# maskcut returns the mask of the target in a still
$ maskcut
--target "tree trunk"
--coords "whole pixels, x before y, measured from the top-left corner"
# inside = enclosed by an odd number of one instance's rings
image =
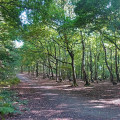
[[[86,59],[86,66],[87,64],[86,68],[86,72],[88,76],[89,74],[89,55],[88,54],[89,52],[87,50],[87,56],[86,54],[87,58],[86,57],[87,61]]]
[[[111,60],[111,72],[113,68],[112,65],[112,49],[110,50],[111,52],[110,58]]]
[[[89,85],[90,85],[89,81],[88,80],[87,74],[86,74],[84,61],[85,59],[85,46],[83,37],[82,32],[81,30],[82,43],[82,53],[83,51],[82,56],[82,67],[83,79],[86,83],[84,84],[88,86]]]
[[[55,78],[54,77],[53,69],[51,65],[50,64],[51,74],[51,79]]]
[[[103,66],[103,70],[102,77],[104,81],[105,77],[104,72],[105,72],[104,67],[104,63]]]
[[[32,66],[32,74],[34,77],[35,67],[35,66]]]
[[[91,45],[90,46],[90,78],[91,82],[94,82],[93,77],[91,76],[93,76],[92,63],[92,56]]]
[[[21,66],[21,73],[23,73],[23,66]]]
[[[97,55],[95,55],[95,74],[94,79],[97,80],[97,75],[98,77],[97,72]]]
[[[45,76],[45,66],[43,62],[43,80]]]
[[[74,54],[70,55],[71,56],[72,64],[71,62],[72,67],[72,71],[73,81],[73,86],[77,86],[76,77],[75,76],[75,72],[74,59]]]
[[[111,70],[108,64],[107,59],[107,55],[106,48],[102,39],[102,43],[105,55],[105,62],[110,74],[110,79],[113,84],[113,75]]]
[[[38,72],[39,69],[38,68],[38,62],[36,62],[36,76],[37,78],[39,73]]]
[[[83,65],[82,64],[84,63],[81,63],[81,72],[80,70],[81,74],[81,77],[80,75],[81,79],[83,79],[83,70],[82,69]]]
[[[28,66],[28,74],[30,74],[30,66]]]
[[[77,83],[75,73],[74,59],[74,54],[72,49],[69,45],[67,38],[66,34],[65,36],[64,34],[65,40],[65,42],[67,46],[67,50],[71,58],[71,62],[72,60],[71,64],[72,70],[73,82],[73,86],[78,86]]]
[[[116,72],[117,82],[120,82],[119,75],[118,67],[117,56],[118,55],[117,52],[117,48],[115,48],[115,68]]]
[[[61,78],[61,63],[59,61],[59,78]],[[61,59],[61,52],[59,47],[59,59]]]
[[[56,83],[58,79],[58,60],[56,58],[57,58],[57,54],[56,45],[55,48],[55,54],[56,64]]]

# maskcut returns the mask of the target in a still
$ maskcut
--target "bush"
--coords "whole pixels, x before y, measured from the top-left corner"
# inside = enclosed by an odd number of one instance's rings
[[[15,85],[21,82],[20,81],[18,78],[14,78],[7,81],[12,85]]]
[[[17,93],[14,92],[10,90],[3,90],[3,88],[0,92],[0,119],[1,120],[1,119],[4,120],[4,116],[7,115],[16,113],[20,113],[19,106],[20,101],[17,96]],[[5,80],[1,80],[0,82],[0,86],[2,87],[6,87],[14,85],[16,85],[21,81],[17,78],[13,78],[11,79]]]
[[[14,85],[16,85],[21,82],[20,81],[18,78],[13,78],[11,79],[5,80],[1,80],[0,83],[1,88],[2,87],[6,87]]]
[[[21,111],[19,109],[19,105],[22,104],[23,101],[20,101],[18,97],[17,98],[17,93],[14,92],[10,90],[2,90],[0,93],[0,119],[4,120],[4,117],[7,115],[16,114],[17,113],[18,114],[19,113],[20,115]]]

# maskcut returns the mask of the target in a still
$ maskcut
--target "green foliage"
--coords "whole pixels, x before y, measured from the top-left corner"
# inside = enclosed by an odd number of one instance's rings
[[[21,82],[20,81],[18,78],[10,78],[12,79],[2,80],[0,82],[0,86],[3,87],[9,86],[16,85]]]
[[[82,42],[83,40],[85,45],[84,52],[84,58],[85,70],[89,79],[92,73],[92,78],[95,78],[95,74],[96,75],[101,78],[104,72],[104,77],[110,77],[109,72],[105,64],[105,57],[103,47],[100,40],[104,41],[107,52],[107,59],[109,66],[113,66],[112,71],[115,77],[115,47],[120,50],[119,44],[120,22],[120,14],[119,10],[120,2],[117,0],[55,0],[30,0],[24,1],[26,0],[15,1],[5,0],[4,2],[0,2],[0,13],[2,18],[2,22],[0,22],[0,79],[5,81],[1,81],[1,83],[4,87],[4,85],[15,84],[15,81],[10,78],[13,76],[14,71],[16,71],[16,66],[24,68],[25,70],[29,69],[28,71],[29,73],[35,71],[36,62],[37,64],[38,62],[41,70],[44,65],[44,72],[50,73],[58,71],[60,76],[61,72],[65,78],[67,75],[71,77],[72,73],[71,66],[72,58],[74,55],[74,65],[75,71],[80,78],[82,71],[81,66],[82,68],[83,48]],[[16,49],[12,42],[15,40],[22,40],[25,44],[20,48]],[[117,56],[118,69],[120,65],[119,58],[120,54],[118,51]],[[112,58],[110,57],[111,51],[108,49],[113,49]],[[102,69],[104,65],[104,70]],[[6,81],[9,78],[10,80]],[[58,68],[58,70],[55,69]]]
[[[7,79],[7,78],[12,76],[13,74],[14,76],[15,64],[16,66],[18,59],[19,61],[19,57],[17,53],[17,50],[14,45],[12,40],[10,39],[13,39],[13,33],[10,33],[14,31],[10,29],[14,29],[10,27],[12,26],[7,26],[9,25],[3,22],[0,22],[0,40],[1,38],[0,45],[0,80],[2,80]],[[9,31],[10,30],[12,31]]]
[[[10,90],[1,90],[0,95],[0,114],[3,118],[5,115],[12,114],[21,114],[20,110],[19,109],[19,104],[22,104],[18,97],[17,98],[17,93]]]
[[[119,10],[118,3],[120,6],[120,2],[117,1],[119,0],[103,0],[105,1],[99,0],[81,0],[76,4],[75,13],[78,15],[76,19],[76,26],[80,27],[84,27],[88,24],[93,24],[95,26],[99,26],[98,28],[100,29],[100,25],[102,27],[106,25],[109,21],[108,19],[112,18],[112,16],[116,15]]]

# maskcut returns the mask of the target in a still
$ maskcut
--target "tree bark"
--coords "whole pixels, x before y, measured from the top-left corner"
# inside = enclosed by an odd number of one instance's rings
[[[111,72],[113,68],[112,65],[112,50],[111,48],[111,53],[110,57],[111,61]]]
[[[58,61],[56,58],[56,81],[57,83],[58,77]],[[57,54],[56,45],[55,47],[55,59],[56,57],[57,59]]]
[[[74,59],[74,54],[72,48],[69,47],[69,43],[68,42],[67,37],[68,36],[64,35],[65,41],[67,48],[67,50],[71,58],[72,63],[71,61],[72,72],[73,82],[73,86],[78,86],[77,83],[75,73]]]
[[[106,48],[104,44],[103,40],[101,40],[102,42],[103,47],[105,55],[105,62],[110,74],[110,80],[113,84],[113,75],[111,70],[108,64],[107,59],[107,55]]]
[[[86,83],[84,84],[86,85],[90,85],[89,81],[88,80],[87,74],[86,74],[84,61],[85,59],[85,46],[83,37],[82,32],[81,30],[82,43],[82,53],[83,51],[82,56],[82,67],[83,79]]]
[[[117,52],[117,48],[115,46],[115,68],[116,72],[117,82],[120,82],[119,75],[118,67],[117,56],[118,55]]]
[[[95,74],[94,79],[97,80],[97,75],[98,77],[97,72],[98,74],[97,69],[97,55],[95,55]]]
[[[38,62],[36,62],[36,76],[37,78],[39,73],[38,70],[39,70],[38,67]]]
[[[105,72],[104,67],[104,63],[103,66],[103,70],[102,77],[104,81],[105,77],[104,72]]]
[[[21,66],[21,73],[23,73],[23,66]]]
[[[73,85],[76,86],[77,86],[76,77],[75,76],[75,72],[74,59],[74,54],[71,55],[72,64],[70,65],[72,65],[72,69],[73,81]]]
[[[30,66],[28,66],[28,74],[30,74]]]
[[[93,74],[92,63],[92,56],[91,45],[90,46],[90,78],[91,82],[94,82],[93,78]]]

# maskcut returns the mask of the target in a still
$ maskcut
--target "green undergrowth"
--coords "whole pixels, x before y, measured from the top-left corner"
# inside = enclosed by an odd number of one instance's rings
[[[21,82],[20,81],[16,76],[15,78],[13,78],[5,80],[0,80],[0,87],[6,87],[16,85]]]
[[[0,93],[0,120],[5,120],[5,117],[10,117],[8,116],[20,114],[22,113],[21,110],[23,111],[25,111],[26,108],[22,108],[22,109],[19,107],[22,106],[28,103],[27,102],[26,100],[20,100],[19,96],[18,98],[18,93],[13,90],[12,90],[9,88],[5,89],[4,87],[10,87],[18,84],[19,82],[20,84],[20,80],[17,78],[14,78],[6,80],[1,80],[0,83],[0,88],[1,86]]]
[[[23,100],[20,100],[18,96],[18,93],[14,92],[16,91],[8,90],[1,90],[0,93],[0,120],[5,120],[5,117],[8,116],[8,117],[12,115],[15,115],[22,114],[21,109],[23,111],[25,109],[27,108],[24,108],[20,109],[20,106],[27,104],[27,101]]]

